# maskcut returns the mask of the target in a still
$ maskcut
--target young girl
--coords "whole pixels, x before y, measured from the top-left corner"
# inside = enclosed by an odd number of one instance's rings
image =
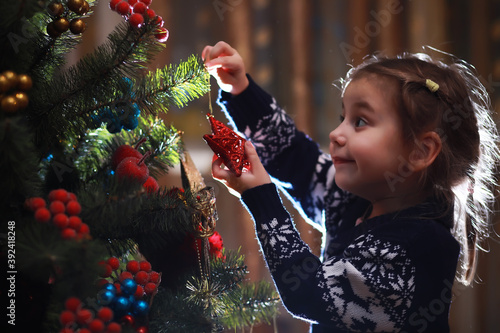
[[[237,52],[225,42],[205,47],[202,54],[208,69],[217,80],[221,88],[219,103],[235,127],[254,143],[247,142],[245,149],[251,167],[239,177],[222,167],[220,159],[214,160],[211,174],[240,196],[253,218],[264,256],[285,306],[293,315],[313,323],[311,332],[449,332],[448,316],[452,295],[451,290],[455,277],[467,285],[474,279],[478,244],[488,236],[489,212],[494,199],[490,188],[493,181],[493,169],[498,159],[497,132],[490,115],[490,103],[485,89],[465,62],[457,62],[447,65],[422,54],[406,54],[396,58],[372,57],[359,66],[350,70],[342,84],[342,113],[340,125],[330,133],[330,154],[322,153],[314,142],[298,130],[272,97],[259,88],[245,72],[243,61]],[[275,183],[295,202],[312,223],[326,233],[322,259],[315,256],[301,239],[281,201]]]

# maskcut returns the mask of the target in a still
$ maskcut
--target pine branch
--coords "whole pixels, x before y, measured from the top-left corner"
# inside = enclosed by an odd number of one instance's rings
[[[234,295],[229,295],[228,299],[232,306],[228,307],[228,311],[223,314],[220,319],[224,326],[230,329],[240,328],[250,326],[256,323],[263,322],[270,323],[272,318],[278,315],[278,306],[280,303],[279,297],[272,284],[265,281],[261,281],[257,283],[251,283],[243,285],[240,292]]]
[[[38,176],[38,155],[32,142],[32,136],[25,123],[20,116],[0,119],[0,171],[2,175],[2,190],[0,196],[0,213],[4,222],[10,219],[15,219],[15,215],[9,214],[18,214],[25,199],[39,194],[41,189],[41,180]]]
[[[76,64],[60,75],[54,77],[36,91],[36,107],[31,118],[32,122],[37,125],[37,142],[41,144],[66,137],[70,132],[75,137],[81,135],[83,130],[91,124],[90,113],[112,103],[130,94],[128,86],[122,82],[124,77],[134,77],[142,75],[148,61],[165,46],[156,40],[153,34],[152,25],[146,25],[140,29],[134,29],[126,22],[122,22],[110,35],[107,43],[98,47],[93,53],[86,56]]]
[[[210,87],[208,81],[209,75],[200,59],[195,56],[191,56],[185,61],[175,66],[171,65],[161,69],[149,73],[143,80],[139,82],[136,101],[143,108],[149,112],[155,114],[159,112],[166,112],[173,105],[180,108],[184,107],[189,102],[203,95],[209,91]]]

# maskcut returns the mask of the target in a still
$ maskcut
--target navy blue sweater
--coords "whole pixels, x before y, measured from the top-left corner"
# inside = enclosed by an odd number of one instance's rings
[[[244,191],[241,199],[253,217],[263,254],[285,307],[294,315],[312,323],[312,332],[449,332],[448,315],[455,272],[459,254],[459,245],[450,232],[452,225],[452,210],[432,199],[404,210],[368,219],[357,225],[356,220],[364,215],[370,203],[338,188],[334,181],[335,169],[329,155],[321,152],[318,145],[297,129],[294,124],[272,97],[255,84],[249,76],[250,86],[237,97],[221,91],[218,102],[234,127],[253,142],[265,167],[276,182]],[[301,239],[281,201],[276,185],[283,190],[308,221],[324,232],[325,246],[321,259],[315,256]]]

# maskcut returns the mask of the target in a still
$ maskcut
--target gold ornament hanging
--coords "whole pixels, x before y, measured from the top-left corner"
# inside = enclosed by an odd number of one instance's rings
[[[29,99],[26,93],[33,85],[31,77],[25,74],[16,74],[14,71],[8,70],[0,73],[0,108],[7,113],[13,113],[27,107],[29,103]]]
[[[86,28],[86,26],[85,22],[81,19],[77,18],[79,19],[73,19],[70,24],[70,31],[74,34],[80,34],[84,32]]]
[[[64,7],[61,3],[57,2],[53,2],[49,4],[48,9],[50,15],[54,17],[58,17],[62,15],[64,12]]]
[[[47,34],[53,38],[58,38],[63,33],[69,30],[75,35],[83,33],[87,26],[81,18],[75,18],[70,21],[69,22],[70,14],[61,3],[54,1],[48,7],[48,13],[55,19],[47,25]],[[85,0],[70,0],[66,3],[67,9],[79,15],[84,15],[88,13],[90,9],[89,3]]]

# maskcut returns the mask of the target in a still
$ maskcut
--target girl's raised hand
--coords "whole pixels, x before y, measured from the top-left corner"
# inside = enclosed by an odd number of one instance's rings
[[[228,44],[222,41],[221,41],[213,46],[206,46],[202,52],[202,57],[210,74],[215,77],[220,88],[225,91],[234,95],[237,95],[246,89],[249,84],[243,60],[237,51]]]
[[[238,197],[246,190],[255,187],[269,183],[271,183],[271,179],[261,162],[253,145],[250,141],[246,141],[245,146],[245,155],[250,165],[248,169],[242,173],[240,177],[238,177],[232,172],[221,167],[222,163],[222,159],[220,158],[215,159],[212,164],[212,177],[224,184],[228,189],[230,193]]]

